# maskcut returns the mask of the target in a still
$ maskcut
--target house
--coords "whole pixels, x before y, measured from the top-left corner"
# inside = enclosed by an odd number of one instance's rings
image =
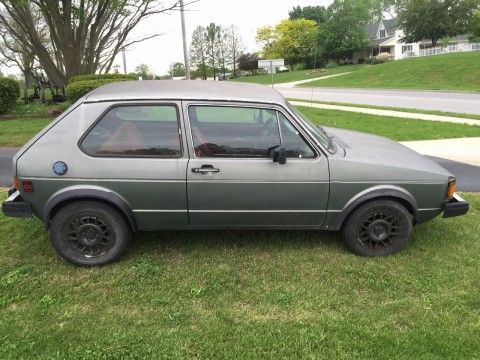
[[[377,22],[371,23],[366,26],[365,30],[368,40],[367,46],[361,51],[354,53],[352,59],[352,63],[359,63],[369,58],[377,56],[380,53],[389,53],[393,59],[397,60],[409,57],[433,55],[451,52],[472,51],[480,50],[480,43],[470,43],[468,39],[468,35],[459,35],[450,39],[449,45],[445,47],[437,43],[436,47],[432,46],[431,40],[424,40],[414,43],[405,43],[403,40],[405,34],[398,24],[397,17],[390,19],[383,19]]]

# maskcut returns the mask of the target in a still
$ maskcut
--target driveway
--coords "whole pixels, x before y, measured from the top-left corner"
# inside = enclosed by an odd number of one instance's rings
[[[475,166],[445,159],[433,157],[429,157],[434,161],[438,163],[457,177],[457,186],[460,191],[475,192],[480,192],[480,166]],[[0,148],[0,186],[10,186],[12,183],[12,158],[18,149],[10,148]]]
[[[335,102],[368,105],[392,107],[403,107],[403,108],[450,112],[470,114],[480,114],[480,93],[464,93],[433,91],[415,91],[393,90],[350,89],[328,88],[323,88],[293,87],[287,84],[278,84],[274,86],[281,94],[288,98],[307,100],[314,100],[328,102]]]

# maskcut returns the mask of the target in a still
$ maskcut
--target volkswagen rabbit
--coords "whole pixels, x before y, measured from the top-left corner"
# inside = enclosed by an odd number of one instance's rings
[[[172,229],[284,229],[341,231],[344,244],[357,255],[372,256],[392,254],[404,248],[410,238],[413,226],[427,221],[443,213],[444,217],[463,215],[468,211],[468,204],[456,192],[456,178],[439,165],[398,143],[386,138],[353,131],[317,126],[307,119],[276,91],[266,86],[228,82],[186,81],[130,81],[105,85],[84,96],[25,145],[13,158],[14,184],[1,208],[5,215],[15,217],[36,217],[44,223],[56,251],[69,262],[83,266],[96,266],[114,262],[125,251],[133,232]]]

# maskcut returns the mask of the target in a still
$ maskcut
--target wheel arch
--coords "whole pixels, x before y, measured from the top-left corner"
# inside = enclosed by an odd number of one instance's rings
[[[334,230],[338,230],[342,228],[345,223],[354,211],[364,204],[372,201],[384,199],[393,200],[398,202],[405,206],[406,209],[412,214],[414,223],[418,220],[418,209],[417,202],[411,193],[405,189],[397,186],[391,185],[384,186],[380,185],[365,190],[357,194],[344,206],[336,220],[334,227]]]
[[[89,200],[98,201],[108,205],[116,209],[125,219],[133,231],[137,230],[137,226],[132,209],[128,202],[118,194],[106,188],[97,186],[79,185],[68,187],[53,194],[47,201],[43,210],[43,220],[46,227],[48,229],[52,218],[58,210],[64,206],[73,202],[84,200]]]

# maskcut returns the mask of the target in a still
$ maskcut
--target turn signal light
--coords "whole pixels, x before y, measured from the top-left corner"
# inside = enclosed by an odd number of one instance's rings
[[[22,190],[27,193],[32,192],[33,190],[33,186],[32,182],[28,180],[24,180],[23,182],[22,180]]]
[[[455,178],[451,178],[448,183],[446,197],[448,199],[452,199],[456,190],[456,180]]]

